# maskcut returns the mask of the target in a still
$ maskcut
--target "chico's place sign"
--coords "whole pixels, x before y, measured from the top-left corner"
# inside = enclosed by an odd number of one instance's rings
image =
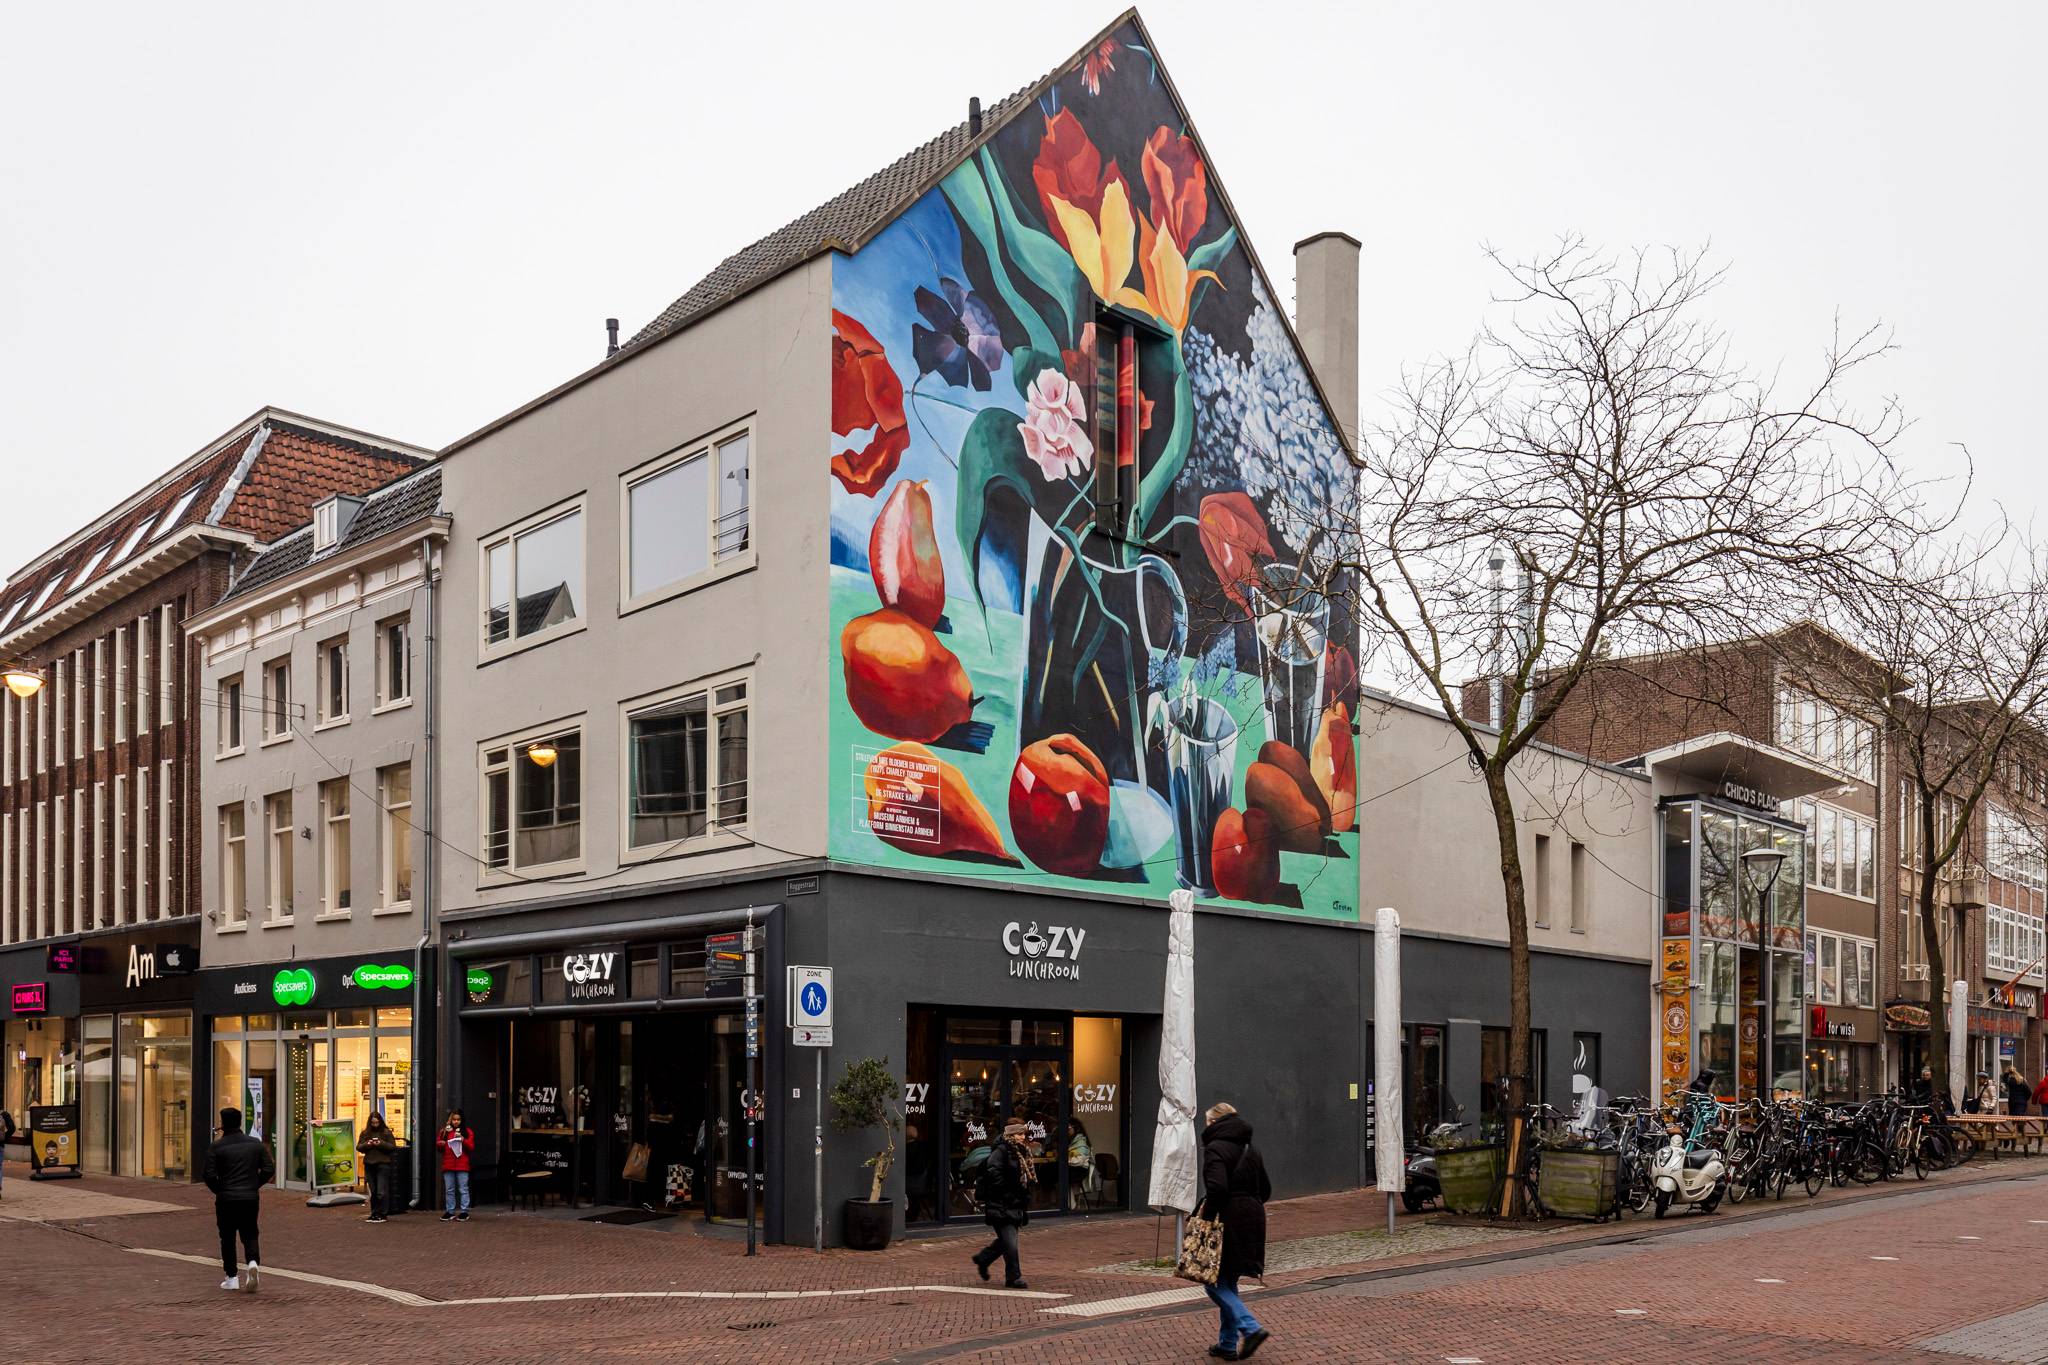
[[[1078,962],[1088,930],[1062,925],[1047,925],[1043,931],[1036,920],[1027,923],[1012,921],[1005,925],[1001,935],[1002,946],[1011,959],[1008,973],[1013,977],[1038,980],[1079,980]]]

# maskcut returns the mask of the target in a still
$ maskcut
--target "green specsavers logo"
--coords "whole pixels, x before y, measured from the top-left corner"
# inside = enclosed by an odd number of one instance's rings
[[[414,982],[414,975],[410,968],[402,965],[381,966],[365,964],[357,967],[350,973],[349,981],[358,988],[403,990],[411,987]]]
[[[303,968],[288,968],[278,972],[273,980],[272,995],[277,1004],[287,1007],[309,1005],[314,998],[315,980],[310,970]]]
[[[465,988],[472,1003],[479,1004],[488,1003],[495,988],[495,974],[490,968],[471,967],[465,972]]]

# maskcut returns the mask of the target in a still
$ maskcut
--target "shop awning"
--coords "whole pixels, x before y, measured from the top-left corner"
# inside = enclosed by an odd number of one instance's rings
[[[1846,780],[1838,773],[1796,753],[1725,731],[1691,738],[1644,754],[1638,761],[1653,780],[1662,778],[1671,791],[1727,796],[1743,804],[1758,806],[1809,796],[1843,786]]]

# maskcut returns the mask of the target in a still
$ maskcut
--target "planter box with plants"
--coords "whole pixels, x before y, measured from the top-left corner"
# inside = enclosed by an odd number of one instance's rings
[[[868,1199],[850,1199],[845,1202],[843,1232],[846,1247],[856,1250],[881,1250],[888,1246],[893,1235],[893,1201],[881,1197],[883,1186],[894,1161],[894,1133],[902,1123],[894,1105],[901,1086],[883,1059],[865,1058],[851,1063],[829,1092],[835,1130],[845,1132],[881,1129],[883,1146],[862,1164],[873,1172]]]
[[[1541,1150],[1536,1193],[1544,1208],[1553,1214],[1602,1220],[1615,1211],[1619,1154],[1580,1147],[1547,1147]]]
[[[1444,1207],[1453,1213],[1477,1213],[1486,1211],[1498,1193],[1505,1149],[1497,1144],[1451,1148],[1439,1148],[1435,1156]]]

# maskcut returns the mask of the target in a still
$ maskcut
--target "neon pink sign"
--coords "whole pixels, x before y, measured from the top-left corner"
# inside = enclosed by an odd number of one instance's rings
[[[44,1014],[47,1006],[47,984],[43,982],[15,984],[12,988],[11,1003],[15,1015]]]

